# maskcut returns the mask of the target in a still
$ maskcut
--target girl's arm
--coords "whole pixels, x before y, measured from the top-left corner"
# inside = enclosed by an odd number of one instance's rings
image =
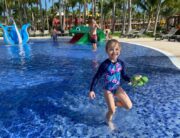
[[[96,26],[99,30],[100,27],[96,22]]]
[[[124,80],[130,82],[130,77],[126,74],[126,70],[125,65],[123,61],[120,61],[122,66],[121,75]]]
[[[100,78],[103,74],[105,72],[105,68],[106,66],[105,62],[103,62],[98,69],[98,70],[94,77],[93,78],[92,82],[91,83],[89,95],[90,98],[93,99],[96,97],[94,90],[95,86]]]
[[[92,82],[91,82],[89,95],[90,99],[94,99],[96,96],[94,90],[95,86],[102,75],[103,73],[104,68],[103,70],[103,65],[101,64],[97,72],[93,78]]]
[[[105,70],[105,63],[103,62],[98,69],[98,70],[93,78],[93,79],[90,86],[90,92],[93,91],[94,91],[95,85],[96,85],[98,81],[101,77],[103,74]]]

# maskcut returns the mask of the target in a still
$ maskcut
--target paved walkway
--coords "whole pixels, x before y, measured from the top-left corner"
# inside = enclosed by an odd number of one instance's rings
[[[166,40],[155,40],[152,38],[115,38],[117,39],[121,42],[125,42],[129,43],[138,44],[138,45],[148,47],[154,49],[163,53],[168,56],[173,63],[180,69],[180,42],[170,42]]]

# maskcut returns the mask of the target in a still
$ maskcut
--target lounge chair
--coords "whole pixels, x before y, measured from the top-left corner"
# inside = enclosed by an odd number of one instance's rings
[[[168,41],[174,40],[172,41],[176,42],[174,41],[180,41],[180,35],[174,35],[170,37],[169,36]]]
[[[168,41],[174,40],[175,41],[180,41],[180,29],[178,29],[175,34],[169,37],[168,36]]]
[[[145,31],[145,29],[142,29],[138,32],[136,32],[128,35],[128,38],[134,38],[138,37],[138,38],[142,36]]]
[[[43,35],[44,36],[48,36],[50,34],[49,30],[44,30]]]
[[[58,30],[58,36],[68,36],[69,34],[69,30],[65,30],[64,32],[64,30],[60,30],[59,32]]]
[[[35,36],[35,32],[32,30],[30,30],[28,31],[30,36],[33,37]]]
[[[35,36],[42,36],[42,32],[40,30],[36,30],[35,32]]]
[[[62,32],[62,36],[68,36],[69,34],[69,30],[64,30],[66,31]]]
[[[135,30],[132,29],[129,33],[123,34],[122,33],[121,37],[127,37],[131,34],[135,33]]]
[[[180,35],[177,35],[176,38],[176,40],[180,42]]]
[[[157,40],[157,38],[160,38],[161,40],[166,39],[168,39],[174,35],[175,35],[175,33],[179,30],[176,28],[171,28],[169,32],[166,34],[161,34],[163,33],[157,34],[155,36],[155,40]]]

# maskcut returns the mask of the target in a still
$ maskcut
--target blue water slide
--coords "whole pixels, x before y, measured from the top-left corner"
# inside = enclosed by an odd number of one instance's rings
[[[0,26],[3,30],[3,35],[4,41],[6,44],[10,44],[11,45],[15,44],[15,40],[14,42],[12,34],[10,34],[8,29],[11,28],[9,26],[5,26],[1,24],[0,25]],[[12,26],[11,25],[11,27],[12,27]]]
[[[19,44],[19,39],[18,34],[22,39],[22,44],[26,44],[27,43],[29,39],[29,35],[27,30],[30,25],[29,23],[27,24],[25,24],[23,25],[21,30],[19,31],[15,25],[15,24],[11,26],[5,26],[1,24],[0,23],[0,27],[4,30],[3,31],[4,42],[7,44],[13,45],[15,44]],[[20,32],[20,36],[19,34]]]
[[[26,24],[25,24],[22,26],[21,33],[23,44],[27,43],[29,40],[29,34],[27,30],[29,26],[30,28],[30,24],[28,23]]]
[[[19,44],[19,42],[18,37],[14,24],[10,30],[10,35],[13,40],[15,44]]]

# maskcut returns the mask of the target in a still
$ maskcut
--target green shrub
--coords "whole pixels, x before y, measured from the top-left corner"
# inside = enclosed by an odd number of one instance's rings
[[[110,34],[113,36],[118,36],[119,37],[121,33],[119,32],[115,32]]]

